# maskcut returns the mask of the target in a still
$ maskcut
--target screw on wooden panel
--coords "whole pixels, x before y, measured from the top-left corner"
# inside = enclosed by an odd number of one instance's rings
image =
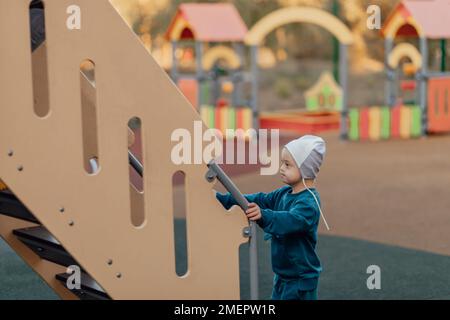
[[[112,265],[113,264],[113,260],[111,259],[110,258],[107,262],[108,265]]]
[[[69,226],[73,226],[74,225],[74,221],[69,221]]]
[[[23,167],[21,164],[20,166],[18,166],[17,170],[20,172],[22,172],[24,168]]]
[[[14,151],[13,150],[9,150],[8,155],[10,157],[12,157],[14,155]]]
[[[249,238],[251,235],[251,231],[250,227],[245,227],[243,230],[243,235],[244,237]]]
[[[120,279],[122,276],[122,274],[121,273],[117,273],[116,276],[116,277]]]
[[[60,213],[64,213],[65,212],[65,208],[63,207],[62,207],[59,209]]]

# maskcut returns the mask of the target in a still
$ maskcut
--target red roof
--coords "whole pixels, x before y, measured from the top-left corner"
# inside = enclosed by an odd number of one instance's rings
[[[247,27],[241,17],[234,5],[226,3],[190,3],[180,5],[178,11],[169,28],[166,34],[169,38],[178,19],[183,19],[187,21],[191,30],[195,36],[195,40],[206,42],[239,41],[243,41],[248,31]],[[188,30],[182,34],[181,38],[188,39],[194,37]]]
[[[414,19],[421,27],[425,36],[431,39],[441,39],[450,38],[450,0],[402,0],[394,10],[391,16],[399,12],[406,17],[411,15]],[[398,35],[406,35],[406,36],[414,34],[408,27],[404,27],[399,30]],[[386,25],[391,21],[388,18]]]

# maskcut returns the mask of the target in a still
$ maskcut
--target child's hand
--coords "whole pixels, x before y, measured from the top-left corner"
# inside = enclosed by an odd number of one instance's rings
[[[259,206],[255,203],[249,203],[248,208],[246,212],[247,218],[252,221],[256,221],[262,218],[261,210]]]

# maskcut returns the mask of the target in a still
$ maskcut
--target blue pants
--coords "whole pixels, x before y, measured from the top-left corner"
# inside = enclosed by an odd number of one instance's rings
[[[302,279],[283,279],[277,275],[275,275],[274,280],[271,300],[318,300],[318,292],[317,287],[313,288],[305,288],[302,284]]]

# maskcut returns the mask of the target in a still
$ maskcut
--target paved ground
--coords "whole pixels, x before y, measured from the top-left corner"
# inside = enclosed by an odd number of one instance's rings
[[[318,183],[324,211],[332,230],[328,232],[321,225],[318,251],[324,267],[318,295],[323,299],[450,299],[450,200],[450,136],[434,137],[408,141],[393,141],[373,143],[351,143],[338,141],[335,132],[323,135],[328,144],[328,153]],[[0,299],[52,299],[57,297],[4,245],[0,243]],[[269,191],[281,186],[278,176],[260,176],[258,167],[247,168],[224,166],[244,193]],[[259,240],[261,298],[269,298],[272,278],[270,267],[269,243]],[[366,288],[366,268],[370,265],[379,265],[382,273],[382,290],[371,291]],[[241,248],[241,272],[242,298],[248,298],[248,271],[246,245]],[[291,137],[287,137],[282,141],[288,141]]]
[[[332,229],[329,233],[322,225],[320,229],[322,234],[349,237],[442,254],[450,256],[450,136],[431,137],[418,140],[402,140],[371,143],[341,142],[334,133],[323,135],[327,143],[327,154],[317,184],[323,204],[323,210]],[[261,176],[255,168],[253,172],[232,178],[244,193],[263,191],[269,191],[282,186],[278,176]],[[289,141],[285,137],[282,142]]]

